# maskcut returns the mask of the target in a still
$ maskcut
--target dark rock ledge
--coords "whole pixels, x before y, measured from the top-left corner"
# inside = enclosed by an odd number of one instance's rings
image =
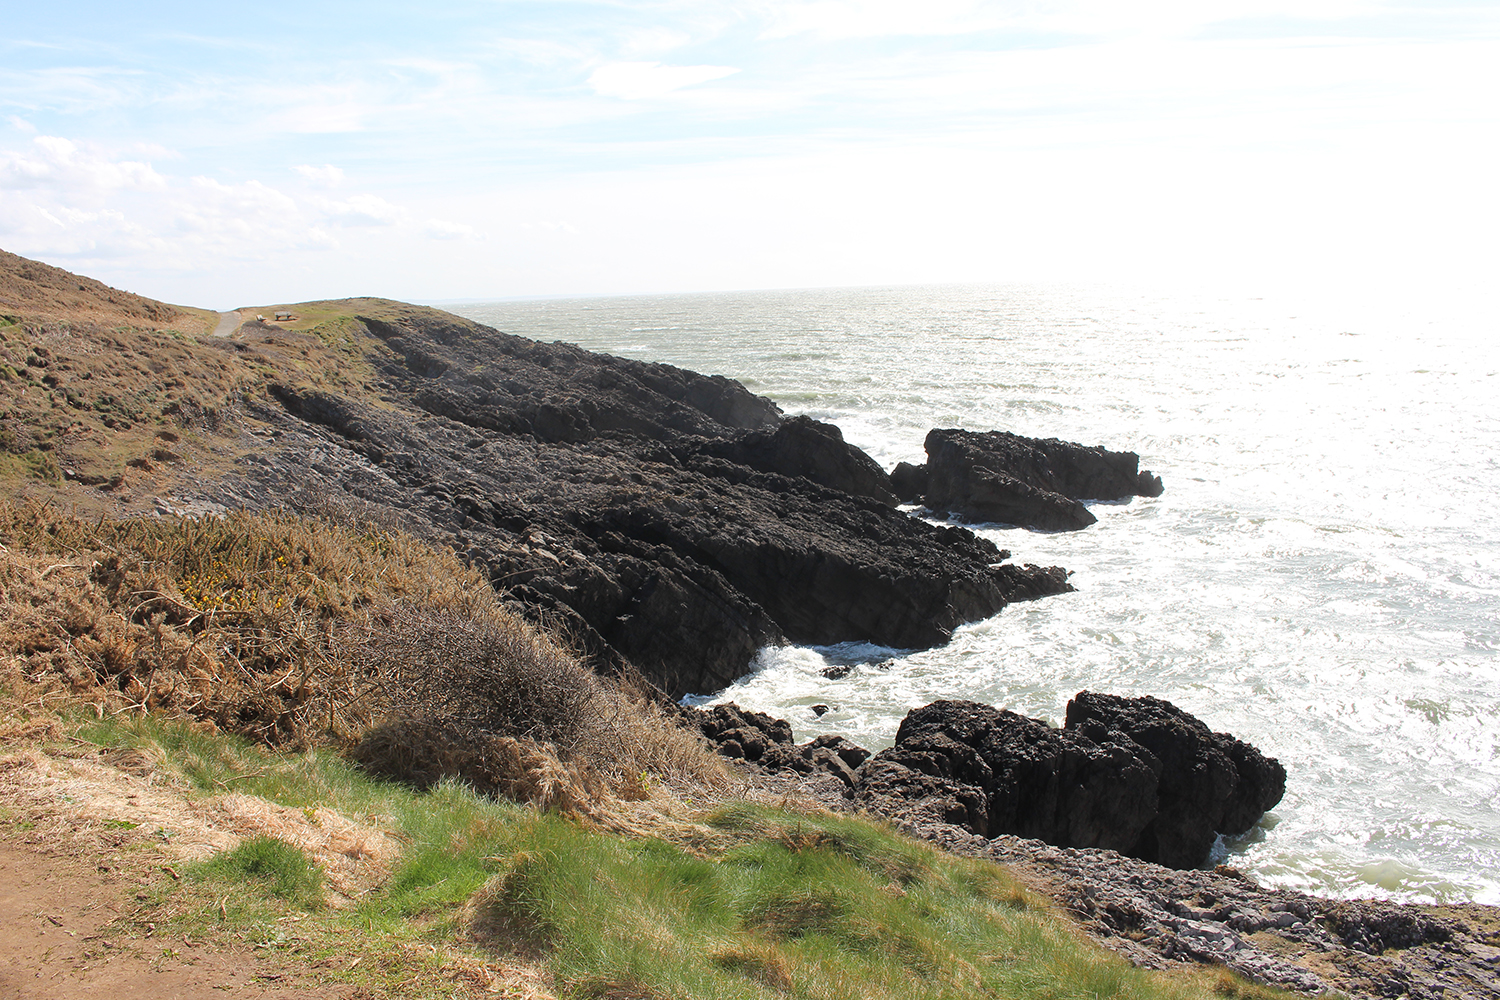
[[[921,502],[937,514],[953,514],[970,521],[1013,524],[1048,531],[1079,530],[1097,521],[1081,500],[1120,500],[1135,496],[1159,497],[1163,491],[1162,479],[1139,469],[1139,456],[1130,452],[1118,452],[1052,439],[1034,439],[997,431],[983,433],[954,429],[933,429],[924,442],[929,459],[925,467],[901,463],[892,474],[893,488],[903,502]]]
[[[1475,1000],[1500,996],[1500,909],[1474,904],[1439,906],[1335,900],[1260,886],[1233,868],[1170,867],[1101,846],[1059,846],[1039,838],[1038,833],[1097,843],[1134,841],[1134,849],[1192,842],[1207,821],[1248,827],[1279,798],[1285,771],[1249,745],[1208,728],[1163,700],[1082,693],[1070,704],[1064,729],[974,703],[941,701],[909,713],[893,747],[875,756],[837,736],[821,736],[797,746],[787,722],[730,705],[683,713],[721,752],[766,775],[772,789],[800,793],[836,810],[863,810],[889,819],[909,833],[953,852],[1000,861],[1034,890],[1052,898],[1097,940],[1139,966],[1164,970],[1185,963],[1219,964],[1251,980],[1309,995],[1336,993],[1359,997]],[[1141,796],[1152,785],[1142,770],[1155,777],[1156,815],[1142,823],[1143,801],[1111,790],[1109,782],[1129,776]],[[1206,847],[1189,865],[1204,862]]]
[[[1204,864],[1218,835],[1235,836],[1247,832],[1284,794],[1286,774],[1280,763],[1228,734],[1211,732],[1202,722],[1165,701],[1149,697],[1129,698],[1081,691],[1069,704],[1064,728],[976,702],[943,700],[911,711],[901,723],[893,746],[873,756],[839,737],[826,736],[794,747],[789,723],[727,704],[686,716],[721,753],[771,771],[828,772],[844,783],[846,797],[871,811],[894,819],[952,824],[984,838],[1009,834],[1066,847],[1102,848],[1180,869]]]
[[[993,616],[1008,604],[1071,590],[1064,568],[1010,564],[1008,553],[965,529],[931,524],[900,512],[886,472],[831,426],[804,417],[785,419],[775,405],[731,380],[516,337],[434,310],[384,303],[381,318],[361,316],[350,337],[368,374],[359,386],[345,379],[278,382],[238,410],[252,444],[235,475],[207,497],[226,506],[353,507],[453,546],[478,566],[522,613],[560,628],[605,672],[630,666],[672,698],[720,689],[744,673],[759,647],[780,642],[827,644],[860,639],[898,648],[926,648],[946,642],[957,625]],[[262,343],[285,350],[308,335],[247,323],[226,348],[253,355]]]

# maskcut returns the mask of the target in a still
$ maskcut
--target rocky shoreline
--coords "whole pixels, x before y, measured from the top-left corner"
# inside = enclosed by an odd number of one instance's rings
[[[952,794],[906,799],[882,795],[879,757],[836,736],[819,736],[798,746],[786,721],[722,705],[685,714],[722,753],[742,761],[751,779],[772,793],[803,798],[835,811],[861,811],[884,817],[909,834],[952,852],[995,860],[1071,916],[1088,935],[1138,966],[1163,970],[1186,964],[1220,965],[1254,982],[1310,996],[1474,1000],[1500,995],[1500,909],[1479,904],[1424,905],[1368,900],[1337,900],[1263,886],[1233,867],[1170,867],[1099,847],[1065,847],[1000,831],[981,836],[954,814]]]
[[[776,643],[828,644],[856,640],[915,650],[944,643],[957,625],[991,616],[1011,603],[1069,591],[1066,569],[1008,563],[1009,553],[964,529],[929,523],[900,511],[889,476],[831,426],[804,417],[785,419],[774,405],[730,380],[513,337],[435,311],[405,307],[355,319],[371,339],[364,355],[375,376],[358,388],[284,379],[243,403],[257,446],[210,497],[227,505],[308,507],[308,493],[395,519],[464,553],[523,613],[564,631],[605,671],[631,666],[669,697],[720,689],[744,673],[758,649]],[[306,336],[251,322],[225,349],[263,356],[301,345]]]

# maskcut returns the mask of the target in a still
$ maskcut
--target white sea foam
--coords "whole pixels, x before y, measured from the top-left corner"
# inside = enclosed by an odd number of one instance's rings
[[[1067,565],[1078,593],[1008,608],[999,617],[962,627],[944,648],[911,652],[856,646],[764,650],[751,673],[717,697],[790,718],[800,737],[835,731],[873,748],[888,745],[905,711],[940,697],[969,697],[1059,722],[1068,699],[1081,689],[1161,696],[1282,759],[1290,774],[1286,799],[1252,832],[1225,845],[1233,862],[1267,883],[1346,895],[1500,901],[1500,594],[1500,338],[1486,325],[1330,303],[1315,311],[1258,301],[1182,301],[1077,289],[951,288],[839,290],[501,304],[459,310],[509,331],[737,377],[791,411],[831,421],[884,465],[922,460],[922,437],[934,425],[1003,429],[1135,451],[1167,484],[1163,497],[1092,506],[1099,523],[1080,533],[1044,534],[989,526],[978,529],[1023,562]],[[822,671],[852,664],[841,680]]]

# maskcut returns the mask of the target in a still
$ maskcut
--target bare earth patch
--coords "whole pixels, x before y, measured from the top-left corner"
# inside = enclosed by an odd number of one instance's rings
[[[79,744],[76,750],[53,754],[32,746],[10,750],[0,762],[0,890],[0,997],[105,1000],[188,1000],[272,996],[282,1000],[351,1000],[374,995],[360,986],[319,984],[317,968],[246,941],[239,945],[155,935],[150,886],[179,876],[176,867],[234,847],[247,837],[265,834],[295,845],[325,867],[331,906],[346,906],[385,881],[400,844],[386,832],[327,808],[293,809],[232,790],[203,798],[164,779],[145,755]],[[548,999],[544,976],[527,966],[450,956],[441,973],[445,994]],[[377,960],[354,947],[342,965]],[[268,937],[286,929],[266,928]]]
[[[133,912],[131,893],[142,881],[131,869],[112,866],[108,860],[65,843],[37,843],[35,837],[0,836],[0,925],[7,929],[0,937],[0,996],[18,1000],[88,998],[92,1000],[152,1000],[274,996],[283,1000],[349,998],[360,995],[351,987],[311,987],[302,984],[297,973],[251,951],[225,951],[185,939],[133,938],[112,925]]]

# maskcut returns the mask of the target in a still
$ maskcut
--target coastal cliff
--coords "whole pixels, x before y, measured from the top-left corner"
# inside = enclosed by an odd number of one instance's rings
[[[565,631],[603,673],[632,668],[670,697],[717,690],[744,673],[757,650],[768,644],[867,641],[904,649],[945,643],[955,626],[994,615],[1009,603],[1069,591],[1065,569],[1008,564],[1008,553],[965,529],[930,524],[897,511],[888,475],[830,425],[793,417],[731,380],[512,336],[441,311],[374,298],[241,310],[223,336],[190,336],[153,325],[192,317],[187,311],[100,286],[90,293],[99,310],[67,320],[31,309],[55,288],[91,288],[59,270],[11,256],[0,305],[26,315],[0,343],[11,372],[0,417],[14,453],[76,502],[109,510],[347,509],[455,548],[528,618]]]
[[[1069,588],[1065,569],[1010,565],[1006,553],[963,528],[930,524],[894,508],[913,499],[961,517],[1050,526],[982,506],[998,481],[1076,504],[1120,483],[1049,477],[1083,453],[1120,471],[1121,489],[1153,496],[1161,481],[1134,469],[1135,456],[1077,445],[939,430],[929,437],[930,466],[889,476],[830,425],[786,416],[733,381],[516,338],[435,310],[372,298],[266,307],[223,318],[135,296],[6,254],[0,260],[0,465],[11,492],[93,514],[197,516],[247,508],[320,516],[378,551],[403,529],[456,553],[519,613],[563,635],[603,675],[631,668],[666,695],[722,688],[764,643],[863,640],[910,648],[944,643],[956,626]],[[1083,692],[1060,730],[987,706],[942,702],[916,710],[892,749],[876,756],[834,735],[797,746],[784,722],[722,711],[699,729],[754,782],[756,766],[775,771],[768,795],[808,792],[831,809],[866,809],[954,852],[1005,861],[1136,965],[1216,962],[1252,978],[1315,994],[1330,985],[1364,995],[1438,996],[1493,984],[1493,913],[1333,902],[1257,888],[1233,872],[1172,871],[1157,864],[1200,865],[1206,836],[1247,827],[1279,797],[1286,773],[1246,745],[1150,699],[1116,700]],[[160,595],[130,610],[139,656],[105,679],[140,709],[163,703],[145,632],[181,626],[182,665],[191,666],[203,615]],[[206,723],[272,741],[247,727],[243,705],[206,717],[197,692],[183,688],[164,702]],[[270,716],[293,707],[311,717],[281,669],[265,671]],[[273,567],[322,600],[339,589],[332,572]],[[136,594],[107,558],[89,568],[85,588]],[[945,487],[939,452],[956,440],[969,490]],[[28,646],[37,661],[83,654],[86,642]],[[261,645],[259,654],[285,668],[309,647]],[[85,565],[37,557],[34,578]],[[315,644],[334,634],[328,621],[294,637]],[[383,578],[387,599],[406,600],[402,582]]]

